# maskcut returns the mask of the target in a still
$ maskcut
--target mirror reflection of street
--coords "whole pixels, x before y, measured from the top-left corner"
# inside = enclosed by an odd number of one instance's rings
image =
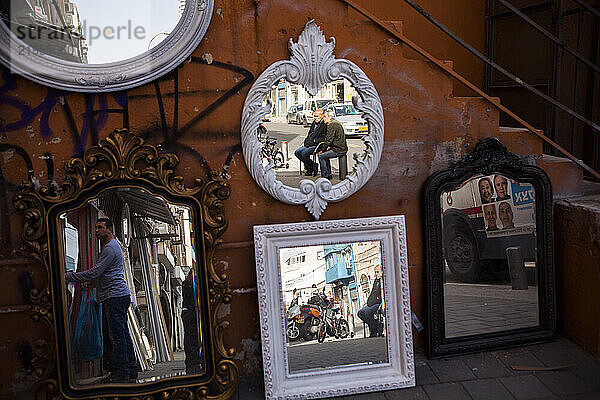
[[[384,281],[380,276],[382,256],[380,242],[361,242],[357,243],[341,243],[280,249],[279,260],[281,266],[286,326],[286,350],[290,372],[351,365],[384,363],[388,361],[385,321]]]
[[[271,111],[264,117],[258,132],[259,141],[263,142],[262,160],[265,167],[271,161],[278,180],[287,186],[298,188],[301,180],[306,179],[315,181],[321,177],[329,179],[334,185],[345,179],[351,173],[359,158],[366,154],[366,146],[363,140],[370,130],[368,122],[363,118],[362,114],[353,104],[354,99],[360,97],[351,82],[344,78],[324,84],[313,97],[302,85],[294,84],[282,79],[267,93],[263,104],[271,103]]]
[[[315,181],[321,176],[306,176],[301,173],[300,161],[294,155],[294,151],[301,146],[310,128],[302,125],[290,124],[280,119],[275,119],[270,122],[266,122],[263,124],[267,130],[269,137],[277,141],[277,147],[281,149],[284,155],[287,164],[289,164],[289,168],[282,167],[275,170],[277,179],[287,186],[298,187],[301,180],[308,179]],[[347,139],[348,151],[348,172],[351,172],[356,161],[352,158],[354,153],[362,154],[366,148],[364,142],[360,139]],[[332,167],[332,177],[331,181],[334,185],[339,182],[339,167],[336,159],[331,161]]]
[[[199,315],[202,311],[198,304],[200,289],[193,222],[195,211],[189,205],[173,203],[144,189],[132,187],[108,188],[78,208],[59,214],[58,224],[65,271],[66,323],[72,361],[70,368],[72,383],[78,387],[114,383],[139,384],[176,376],[201,374],[205,372],[204,345]],[[110,264],[101,260],[109,254],[105,248],[110,245]],[[97,303],[90,299],[90,293],[98,299]],[[116,282],[120,283],[119,291],[115,293]],[[118,300],[118,307],[111,304]]]

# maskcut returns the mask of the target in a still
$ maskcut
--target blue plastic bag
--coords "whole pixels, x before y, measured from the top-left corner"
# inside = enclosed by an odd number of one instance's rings
[[[77,321],[73,345],[74,354],[79,358],[83,360],[93,360],[101,357],[103,353],[102,326],[102,306],[97,302],[90,289],[85,289],[83,295],[82,301]]]

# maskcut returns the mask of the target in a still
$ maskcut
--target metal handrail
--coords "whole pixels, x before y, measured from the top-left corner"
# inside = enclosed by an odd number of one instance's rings
[[[580,6],[584,8],[591,13],[597,17],[600,18],[600,12],[583,1],[581,0],[572,0]]]
[[[600,180],[600,173],[594,170],[544,134],[505,106],[500,103],[498,99],[490,96],[474,84],[457,72],[444,62],[439,60],[398,31],[390,24],[382,20],[355,2],[355,0],[341,0],[349,6],[372,21],[385,31],[398,39],[415,51],[430,61],[477,94],[514,119],[532,133],[568,158],[576,164],[596,178]],[[472,49],[483,58],[483,61],[493,66],[501,67],[489,60],[475,49],[436,20],[436,26],[468,50]],[[537,92],[537,89],[533,88],[522,80],[506,71],[514,81],[521,85],[526,84]],[[559,103],[577,116],[595,125],[595,130],[600,131],[600,126],[597,125]],[[419,6],[415,5],[418,9],[422,10],[424,14],[433,19],[428,13]],[[410,0],[403,0],[411,5],[415,4]],[[547,96],[540,92],[543,96]]]
[[[552,41],[562,49],[566,51],[591,68],[598,73],[600,73],[600,67],[586,58],[577,51],[571,48],[558,38],[538,24],[530,18],[509,2],[506,0],[496,0],[514,13],[542,34]],[[409,0],[407,0],[408,3],[413,3]]]
[[[571,116],[592,127],[595,131],[600,132],[600,125],[583,116],[556,100],[542,92],[505,69],[484,55],[449,29],[412,0],[403,0],[433,24],[466,49],[478,58],[526,89],[538,96],[542,98]],[[507,0],[496,0],[504,4]]]

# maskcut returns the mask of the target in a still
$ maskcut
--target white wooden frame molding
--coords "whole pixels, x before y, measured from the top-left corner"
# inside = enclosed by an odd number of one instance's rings
[[[9,29],[4,22],[0,21],[0,60],[12,73],[16,73],[43,85],[65,90],[81,92],[104,92],[126,90],[154,80],[172,70],[188,58],[202,40],[209,26],[213,11],[214,0],[187,0],[184,12],[174,30],[157,46],[137,56],[117,62],[98,64],[84,64],[62,60],[33,49],[20,40]]]
[[[266,399],[311,399],[411,387],[415,385],[415,374],[413,357],[407,250],[404,216],[381,217],[274,225],[254,226],[254,235],[265,388]],[[382,252],[382,272],[385,303],[388,362],[380,364],[343,366],[295,373],[289,373],[286,340],[286,321],[279,261],[279,250],[285,248],[324,244],[345,243],[359,241],[380,241]]]
[[[290,37],[288,46],[291,53],[290,59],[274,62],[257,79],[249,91],[244,104],[241,125],[242,142],[244,159],[252,176],[261,188],[280,201],[290,204],[305,205],[310,214],[317,220],[330,202],[335,202],[345,199],[357,191],[371,178],[377,167],[380,160],[384,141],[384,120],[381,102],[375,87],[364,72],[352,62],[344,59],[336,59],[333,54],[336,40],[332,37],[327,43],[320,27],[312,20],[307,23],[296,44]],[[263,166],[260,154],[262,146],[257,137],[257,130],[260,118],[270,112],[272,103],[263,104],[266,95],[282,77],[289,82],[303,85],[313,97],[324,84],[344,77],[350,81],[361,97],[355,97],[352,102],[369,124],[369,132],[363,139],[367,148],[362,154],[354,154],[357,164],[344,181],[334,185],[324,177],[315,182],[307,179],[302,180],[298,188],[289,187],[277,180],[273,164]]]

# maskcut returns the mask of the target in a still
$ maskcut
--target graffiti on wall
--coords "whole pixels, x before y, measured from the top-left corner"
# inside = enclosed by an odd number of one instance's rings
[[[25,132],[34,135],[32,125],[39,123],[39,136],[47,141],[69,135],[74,145],[72,151],[73,157],[81,157],[88,145],[97,143],[101,132],[109,126],[109,119],[114,116],[121,116],[121,127],[129,129],[131,119],[130,108],[133,101],[148,99],[154,102],[158,123],[136,129],[137,134],[146,140],[156,143],[158,148],[165,152],[172,152],[196,161],[207,174],[214,169],[201,152],[181,142],[186,136],[199,134],[196,128],[200,122],[208,118],[227,101],[253,82],[254,75],[244,68],[223,62],[192,56],[185,64],[197,64],[207,75],[214,68],[231,73],[235,76],[234,83],[229,89],[220,91],[210,103],[196,112],[194,116],[184,121],[179,111],[181,96],[201,96],[205,91],[201,89],[181,89],[180,74],[181,66],[152,84],[153,93],[132,95],[128,91],[103,94],[77,94],[50,88],[40,100],[34,104],[19,97],[18,79],[6,70],[2,70],[2,82],[0,89],[0,173],[0,247],[7,249],[11,248],[9,217],[13,211],[10,200],[23,180],[42,185],[35,176],[32,157],[20,146],[9,144],[11,134],[21,134]],[[54,154],[47,152],[38,158],[44,160],[46,171],[38,175],[46,177],[44,184],[56,191]],[[9,179],[3,172],[15,155],[20,157],[26,165],[28,176]],[[226,174],[235,155],[241,152],[241,144],[237,143],[227,150],[227,155],[219,169]],[[81,96],[83,96],[83,113],[74,111],[81,105]],[[61,134],[55,132],[56,126],[64,127]],[[167,99],[173,108],[167,109]],[[165,86],[172,88],[164,91]]]

